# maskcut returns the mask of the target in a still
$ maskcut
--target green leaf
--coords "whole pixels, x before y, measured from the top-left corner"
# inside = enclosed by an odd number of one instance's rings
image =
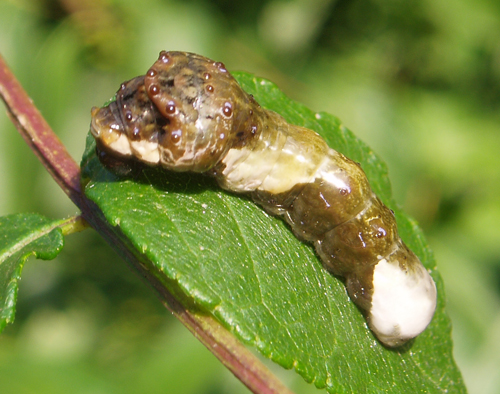
[[[61,221],[51,221],[37,214],[14,214],[0,218],[0,332],[2,332],[6,325],[14,321],[19,282],[25,261],[32,255],[40,259],[47,260],[54,259],[63,247],[63,237],[61,229],[57,227]]]
[[[108,221],[130,240],[142,257],[143,262],[185,305],[194,305],[202,311],[211,313],[242,341],[258,348],[260,352],[286,368],[294,368],[309,382],[332,393],[424,392],[429,393],[466,392],[461,376],[453,360],[450,321],[444,310],[444,288],[432,255],[419,228],[398,210],[392,199],[386,167],[368,147],[342,126],[337,118],[324,113],[315,113],[288,99],[273,83],[239,72],[236,77],[246,91],[252,94],[262,106],[279,112],[290,122],[308,127],[320,133],[334,149],[361,163],[375,191],[396,213],[401,236],[421,259],[436,281],[439,294],[438,307],[430,327],[415,340],[401,348],[390,350],[381,345],[369,330],[361,313],[348,298],[343,282],[323,269],[311,246],[298,241],[284,222],[267,214],[244,196],[232,194],[219,190],[214,180],[200,175],[171,173],[158,169],[146,169],[134,179],[119,178],[106,170],[95,157],[93,139],[89,136],[82,166],[86,195],[101,208]]]

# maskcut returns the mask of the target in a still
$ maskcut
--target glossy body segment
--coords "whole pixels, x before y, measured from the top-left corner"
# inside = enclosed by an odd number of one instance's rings
[[[221,187],[234,192],[247,193],[270,213],[282,216],[300,239],[312,242],[325,267],[336,275],[344,277],[350,298],[365,312],[370,328],[386,346],[397,346],[421,333],[432,319],[436,303],[436,289],[433,280],[413,252],[409,250],[399,237],[394,215],[374,194],[363,171],[359,165],[333,149],[314,131],[287,123],[280,115],[262,108],[251,96],[244,92],[222,64],[195,54],[180,52],[164,52],[146,74],[121,85],[115,101],[106,107],[92,110],[92,133],[97,141],[98,149],[116,158],[137,160],[148,165],[159,165],[168,170],[203,172],[215,177]]]

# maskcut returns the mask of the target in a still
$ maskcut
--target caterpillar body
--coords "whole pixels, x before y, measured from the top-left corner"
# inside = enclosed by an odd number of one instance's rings
[[[159,57],[147,73],[122,84],[114,101],[105,107],[92,109],[91,131],[99,151],[119,160],[135,160],[151,166],[161,166],[167,170],[200,172],[213,176],[221,187],[229,191],[248,194],[269,213],[283,217],[298,238],[313,243],[326,269],[344,278],[349,296],[365,315],[369,326],[381,342],[387,346],[398,346],[421,333],[431,321],[436,305],[436,288],[433,280],[416,256],[399,237],[394,215],[372,191],[365,174],[359,165],[328,146],[320,136],[311,130],[287,123],[279,114],[263,108],[243,90],[222,64],[192,53],[178,52],[161,52]]]

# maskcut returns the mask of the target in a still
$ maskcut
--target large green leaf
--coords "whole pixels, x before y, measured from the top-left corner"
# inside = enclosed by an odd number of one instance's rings
[[[0,218],[0,333],[5,328],[6,324],[14,321],[19,282],[23,266],[28,257],[33,256],[45,260],[54,259],[63,247],[63,237],[61,229],[57,227],[62,221],[51,221],[37,214],[14,214]]]
[[[157,169],[147,169],[132,179],[119,178],[103,168],[95,156],[93,141],[90,135],[82,164],[86,195],[101,208],[108,221],[130,240],[141,256],[144,264],[174,293],[187,305],[194,305],[202,311],[211,313],[241,340],[258,348],[260,352],[286,368],[295,368],[306,380],[331,393],[392,392],[415,392],[438,393],[465,392],[460,373],[453,360],[449,318],[445,314],[443,284],[419,227],[399,211],[392,200],[386,167],[369,148],[343,127],[335,117],[324,113],[315,113],[285,97],[273,83],[239,72],[236,77],[244,88],[265,107],[279,112],[290,122],[308,127],[320,133],[331,146],[362,164],[375,191],[396,213],[401,236],[421,259],[436,281],[439,294],[437,311],[429,328],[415,340],[401,348],[390,350],[381,345],[369,330],[361,313],[348,298],[342,281],[323,269],[311,246],[298,241],[281,220],[271,217],[246,198],[219,190],[212,179],[199,175],[170,173]]]

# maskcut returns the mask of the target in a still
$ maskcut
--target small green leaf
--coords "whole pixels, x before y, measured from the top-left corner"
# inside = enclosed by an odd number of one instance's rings
[[[333,148],[361,163],[374,190],[385,203],[395,210],[401,236],[421,259],[436,281],[439,294],[438,307],[430,327],[415,340],[401,348],[390,350],[381,345],[369,330],[361,313],[348,298],[343,282],[323,269],[311,246],[298,241],[284,222],[267,214],[244,196],[231,194],[220,190],[213,179],[199,175],[170,173],[159,169],[146,169],[134,179],[122,179],[108,172],[97,160],[92,137],[88,138],[82,166],[86,195],[101,208],[108,221],[130,240],[142,257],[141,261],[183,302],[212,314],[242,341],[258,348],[260,352],[286,368],[294,368],[309,382],[332,393],[424,392],[429,393],[466,392],[461,376],[453,360],[450,322],[444,310],[444,289],[432,255],[419,228],[398,210],[392,199],[386,166],[368,147],[342,126],[337,118],[324,113],[315,113],[288,99],[273,83],[239,72],[236,77],[245,90],[253,95],[262,106],[280,113],[290,122],[310,128],[321,134]]]
[[[32,255],[40,259],[47,260],[54,259],[63,247],[63,237],[61,229],[57,227],[61,221],[52,221],[36,214],[14,214],[0,218],[0,332],[2,332],[6,325],[14,321],[19,282],[25,261]]]

